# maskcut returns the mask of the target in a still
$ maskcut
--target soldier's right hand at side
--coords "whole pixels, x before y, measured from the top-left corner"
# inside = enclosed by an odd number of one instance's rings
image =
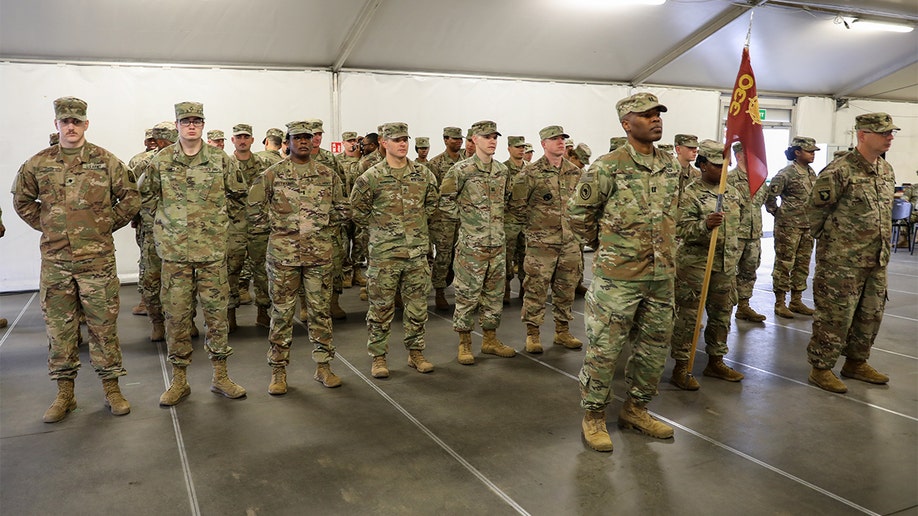
[[[718,227],[723,224],[724,214],[721,212],[710,213],[706,218],[706,227],[710,230],[716,227]]]

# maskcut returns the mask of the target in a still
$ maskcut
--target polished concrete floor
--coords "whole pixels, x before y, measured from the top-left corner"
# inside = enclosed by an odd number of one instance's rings
[[[230,373],[250,392],[244,400],[228,400],[208,392],[211,368],[197,339],[195,361],[188,370],[193,394],[176,408],[159,408],[157,400],[168,380],[164,345],[149,343],[149,322],[129,313],[138,298],[134,285],[123,286],[119,330],[127,374],[120,383],[133,408],[130,416],[114,417],[107,411],[86,350],[76,388],[79,407],[60,424],[42,424],[41,417],[56,392],[47,375],[45,330],[36,293],[0,296],[0,313],[11,321],[0,333],[0,513],[11,515],[88,514],[577,514],[779,515],[918,514],[918,257],[899,251],[889,267],[890,301],[870,362],[893,378],[887,387],[848,380],[848,394],[831,394],[807,384],[806,348],[812,319],[776,320],[771,311],[771,239],[766,239],[753,306],[770,317],[763,325],[741,322],[730,331],[728,360],[747,377],[738,385],[701,376],[705,355],[700,351],[694,369],[703,387],[697,392],[679,391],[664,380],[650,410],[676,428],[675,438],[661,442],[615,426],[624,387],[620,363],[608,423],[616,450],[611,454],[594,453],[582,443],[577,375],[584,353],[549,345],[543,356],[520,354],[510,359],[479,355],[475,366],[461,366],[455,361],[456,338],[447,315],[431,310],[427,331],[428,355],[437,370],[424,376],[406,366],[399,322],[394,327],[388,380],[372,379],[365,347],[365,306],[352,288],[341,299],[350,317],[334,327],[339,354],[332,367],[345,380],[341,389],[326,389],[312,379],[314,369],[303,327],[297,327],[287,396],[267,395],[266,330],[254,327],[255,309],[251,305],[240,308],[240,330],[229,339],[236,352],[229,362]],[[526,337],[518,316],[521,304],[515,297],[497,335],[520,350]],[[583,300],[578,298],[573,332],[583,339]]]

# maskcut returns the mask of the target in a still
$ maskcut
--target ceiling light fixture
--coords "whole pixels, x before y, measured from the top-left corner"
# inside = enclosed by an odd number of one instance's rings
[[[881,31],[903,33],[913,32],[914,26],[906,22],[894,22],[870,20],[847,16],[841,16],[842,23],[846,29],[866,31]]]

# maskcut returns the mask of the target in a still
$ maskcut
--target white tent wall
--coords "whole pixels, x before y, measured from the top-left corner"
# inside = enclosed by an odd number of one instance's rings
[[[794,121],[795,135],[802,135],[813,138],[820,143],[835,143],[833,126],[835,110],[835,99],[824,97],[799,97],[797,101]]]
[[[854,130],[855,117],[864,113],[877,112],[885,112],[891,115],[895,124],[901,129],[895,137],[891,148],[886,157],[894,169],[897,185],[904,182],[915,183],[918,179],[916,172],[918,168],[918,103],[908,103],[865,100],[849,100],[847,107],[840,108],[835,114],[835,124],[834,141],[844,145],[856,144],[856,136]]]

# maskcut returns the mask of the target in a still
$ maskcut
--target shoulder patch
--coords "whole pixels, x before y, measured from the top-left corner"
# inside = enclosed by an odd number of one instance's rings
[[[588,183],[582,183],[579,189],[579,195],[582,200],[586,201],[590,199],[592,195],[592,186]]]

